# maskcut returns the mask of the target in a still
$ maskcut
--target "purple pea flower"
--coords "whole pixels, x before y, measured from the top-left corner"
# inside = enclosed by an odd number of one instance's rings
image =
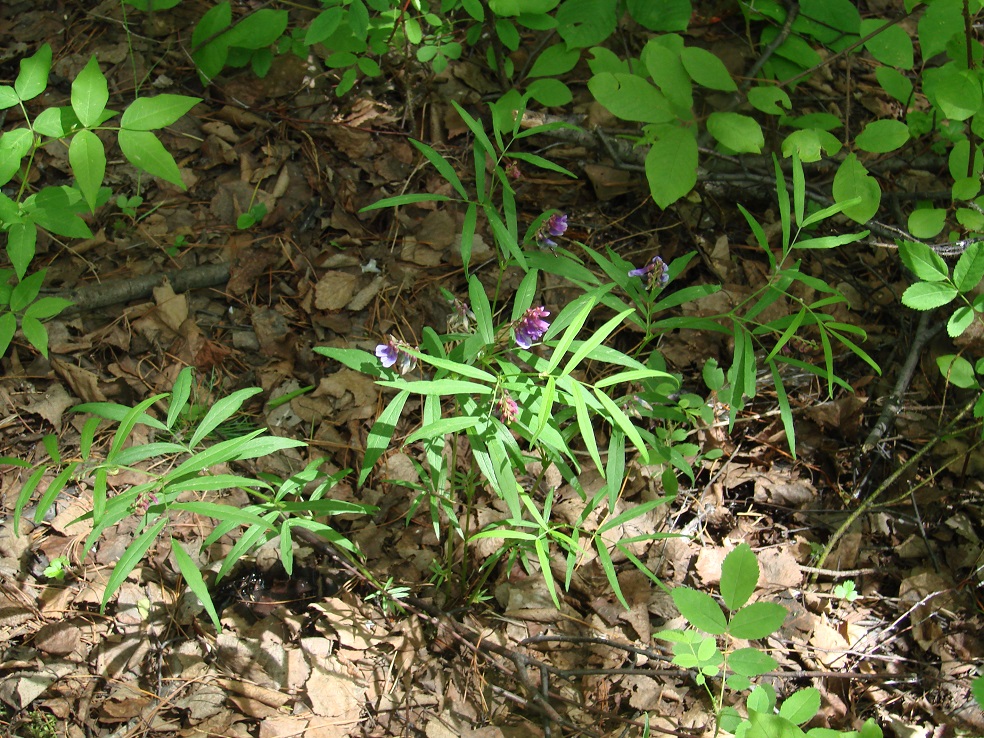
[[[499,409],[501,418],[503,423],[508,424],[516,421],[519,409],[515,400],[504,389],[499,402]]]
[[[556,237],[563,236],[568,227],[568,216],[563,213],[554,213],[541,225],[536,234],[536,242],[542,247],[554,248],[558,245],[550,237]]]
[[[646,281],[647,287],[651,289],[657,286],[661,287],[665,285],[669,279],[668,268],[664,261],[658,256],[654,256],[644,267],[630,270],[627,276],[634,277],[643,277]]]
[[[376,346],[375,355],[379,358],[382,365],[387,368],[396,366],[398,372],[403,375],[412,370],[416,364],[416,359],[402,348],[408,344],[394,338],[393,336],[388,336],[385,342]]]
[[[451,302],[452,310],[451,314],[447,317],[447,328],[449,333],[466,333],[473,332],[473,325],[476,320],[476,316],[467,303],[457,298],[453,298]]]
[[[549,328],[549,324],[543,318],[550,315],[549,311],[539,305],[528,309],[515,325],[515,339],[518,346],[524,349],[529,349],[533,343],[538,342]]]

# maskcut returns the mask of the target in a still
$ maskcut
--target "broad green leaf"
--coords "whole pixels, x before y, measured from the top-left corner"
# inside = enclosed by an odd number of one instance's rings
[[[14,83],[14,89],[20,101],[28,101],[38,96],[46,89],[52,61],[52,48],[45,42],[35,54],[20,61],[20,71]]]
[[[306,32],[304,40],[304,45],[309,47],[323,42],[333,35],[338,28],[344,16],[344,8],[337,6],[323,10],[310,24]]]
[[[543,14],[552,11],[558,4],[561,0],[489,0],[489,7],[491,11],[497,15],[509,17],[524,14]]]
[[[204,13],[193,31],[191,42],[192,56],[204,84],[210,84],[213,78],[221,72],[228,57],[229,46],[222,31],[228,28],[231,22],[232,14],[231,4],[226,0],[222,0]]]
[[[953,280],[954,284],[960,292],[968,292],[976,288],[984,277],[984,243],[976,242],[969,245],[956,264],[953,271]]]
[[[24,310],[30,303],[34,301],[40,290],[45,276],[45,270],[40,270],[29,275],[23,279],[15,286],[10,295],[9,306],[13,312],[18,313]]]
[[[791,108],[792,104],[788,95],[782,88],[774,86],[757,86],[749,89],[747,93],[749,103],[758,110],[764,113],[774,115],[782,115]]]
[[[634,74],[605,72],[594,76],[588,82],[589,89],[596,100],[618,118],[629,121],[652,123],[665,123],[673,121],[676,116],[666,97],[650,83]]]
[[[910,138],[908,126],[903,122],[896,120],[876,120],[867,124],[864,129],[855,139],[855,145],[862,150],[872,153],[887,153],[901,148]]]
[[[15,334],[17,329],[17,323],[16,316],[8,311],[0,312],[0,356],[6,353]]]
[[[981,83],[976,71],[972,71],[960,69],[951,62],[940,67],[927,69],[922,73],[923,88],[928,98],[942,113],[944,117],[956,121],[963,121],[973,116],[981,110],[982,102],[982,90]]]
[[[751,640],[763,638],[777,631],[781,626],[787,616],[788,612],[785,608],[778,604],[770,602],[756,602],[746,606],[734,613],[727,629],[728,633],[735,638]]]
[[[600,44],[611,36],[617,28],[618,16],[616,12],[616,5],[608,0],[565,0],[556,11],[557,31],[563,40],[572,48],[582,48]],[[532,11],[524,10],[524,13],[532,14]],[[536,4],[542,0],[533,0]],[[520,4],[527,5],[526,0]]]
[[[284,10],[262,8],[247,14],[238,21],[222,40],[229,46],[253,50],[263,49],[270,46],[277,41],[286,29],[288,21],[288,12]]]
[[[925,244],[909,241],[901,241],[899,245],[899,255],[905,265],[921,280],[931,282],[939,282],[947,279],[949,272],[946,262],[935,251]]]
[[[917,238],[934,238],[942,232],[946,223],[947,211],[942,208],[918,208],[910,213],[907,224],[908,231]]]
[[[725,558],[722,565],[720,588],[725,605],[729,610],[734,611],[744,606],[754,591],[758,581],[760,572],[756,557],[747,543],[742,543],[730,552]]]
[[[238,390],[217,400],[211,407],[208,412],[201,420],[188,442],[190,449],[198,446],[214,429],[227,420],[234,414],[239,411],[245,401],[249,398],[262,392],[261,388],[252,387]]]
[[[560,107],[566,105],[572,101],[574,95],[568,85],[558,79],[550,78],[540,78],[531,81],[526,90],[530,97],[545,107]]]
[[[48,357],[48,334],[47,330],[41,322],[35,318],[26,315],[21,318],[21,330],[28,342],[46,358]]]
[[[952,385],[965,389],[978,388],[980,383],[970,362],[962,356],[950,354],[938,356],[936,360],[942,376]]]
[[[961,335],[971,326],[975,319],[975,312],[971,306],[961,306],[954,311],[947,323],[947,330],[948,334],[952,339]]]
[[[686,587],[676,587],[671,594],[674,603],[684,618],[694,627],[712,635],[720,635],[725,633],[728,628],[727,620],[720,607],[709,594]]]
[[[955,288],[947,284],[922,282],[917,282],[906,289],[901,298],[903,305],[918,310],[928,310],[937,308],[949,303],[957,296],[958,292]]]
[[[686,31],[693,13],[692,5],[690,0],[661,0],[657,2],[650,0],[628,0],[627,7],[633,19],[641,25],[651,31],[663,32],[672,31]]]
[[[134,166],[152,175],[165,180],[184,190],[186,187],[181,179],[180,172],[173,158],[160,141],[151,131],[123,129],[118,132],[118,142],[124,155]]]
[[[738,649],[731,653],[728,660],[728,665],[731,670],[740,675],[747,677],[752,677],[761,675],[776,669],[779,664],[774,658],[757,648],[749,647]]]
[[[764,143],[764,135],[760,125],[755,119],[745,115],[731,112],[716,112],[709,115],[706,123],[708,132],[723,146],[734,153],[761,153]]]
[[[870,18],[861,20],[860,35],[864,37],[879,31],[865,42],[865,47],[875,60],[883,64],[900,69],[911,69],[914,63],[914,47],[908,32],[899,25],[895,24],[886,26],[884,19]]]
[[[647,43],[640,57],[653,81],[670,102],[682,112],[691,110],[693,106],[693,83],[680,59],[683,42],[677,35],[653,38]]]
[[[21,168],[22,159],[29,153],[34,142],[34,134],[28,128],[15,128],[0,135],[0,185],[6,185]]]
[[[816,688],[808,687],[799,690],[786,698],[781,705],[779,711],[780,716],[798,725],[802,725],[809,721],[816,715],[820,708],[821,702],[820,692]]]
[[[79,120],[85,127],[92,127],[98,125],[109,99],[108,84],[106,79],[100,70],[97,59],[94,55],[81,71],[73,82],[71,88],[71,106]]]
[[[102,184],[105,173],[106,163],[106,157],[104,147],[97,135],[88,130],[81,130],[73,137],[69,147],[69,161],[79,189],[86,201],[91,212],[95,212],[99,189]]]
[[[696,183],[697,177],[698,151],[697,143],[690,131],[680,128],[674,128],[669,131],[655,143],[651,147],[646,157],[645,166],[651,193],[657,205],[664,209],[689,193]]]
[[[558,43],[548,47],[541,52],[534,63],[528,74],[529,77],[554,77],[562,75],[574,68],[580,57],[580,49],[569,49],[566,44]]]
[[[170,94],[163,94],[152,97],[138,97],[124,112],[121,119],[121,127],[130,131],[148,131],[165,127],[174,123],[200,102],[201,98]]]
[[[6,85],[0,85],[0,110],[5,110],[15,106],[20,102],[19,98],[13,87]]]
[[[211,598],[208,587],[204,581],[201,572],[198,567],[179,543],[172,537],[170,541],[172,550],[177,566],[189,588],[198,598],[204,607],[217,631],[221,632],[222,628],[219,617]]]
[[[691,46],[683,48],[681,55],[681,60],[687,72],[696,83],[711,89],[729,92],[737,91],[737,86],[719,57],[711,52],[699,47]]]
[[[838,168],[833,184],[833,194],[835,201],[842,202],[857,197],[862,198],[859,203],[843,209],[846,216],[859,223],[864,223],[871,219],[877,211],[880,204],[881,194],[881,189],[876,179],[868,174],[867,170],[854,153],[850,153]]]
[[[12,224],[7,232],[7,254],[18,278],[23,280],[36,252],[36,244],[38,229],[34,222],[21,222]]]
[[[889,67],[881,66],[875,69],[876,79],[886,93],[896,100],[905,104],[909,104],[911,100],[913,89],[913,83],[909,78],[897,70]]]
[[[751,727],[746,735],[764,738],[806,738],[806,734],[797,726],[784,718],[775,715],[749,710],[749,722]]]

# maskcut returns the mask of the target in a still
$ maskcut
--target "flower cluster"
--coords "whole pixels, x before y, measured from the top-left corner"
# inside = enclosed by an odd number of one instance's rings
[[[467,303],[457,298],[453,298],[451,302],[452,307],[452,311],[447,318],[447,329],[449,333],[469,333],[472,329],[472,325],[476,320],[476,316]]]
[[[382,365],[387,368],[396,366],[398,372],[403,375],[412,370],[416,365],[416,359],[404,349],[408,344],[395,338],[390,334],[385,342],[376,346],[375,355],[379,358]]]
[[[564,235],[568,227],[568,215],[561,213],[555,213],[548,217],[537,231],[536,240],[537,244],[541,247],[555,248],[558,244],[550,237],[559,237]]]
[[[511,397],[507,391],[503,390],[502,395],[499,401],[499,409],[502,422],[508,425],[517,419],[519,410],[518,405],[515,400]]]
[[[646,281],[648,288],[661,287],[665,285],[669,279],[668,267],[662,259],[658,256],[654,256],[644,267],[637,269],[633,269],[628,272],[629,277],[643,277]]]
[[[514,328],[516,344],[521,348],[529,349],[533,343],[538,342],[549,328],[549,324],[543,318],[550,315],[549,311],[539,305],[528,309],[516,323]]]

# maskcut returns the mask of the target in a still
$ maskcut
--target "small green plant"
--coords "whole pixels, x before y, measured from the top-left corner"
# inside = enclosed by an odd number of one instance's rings
[[[12,86],[0,85],[0,111],[18,106],[26,123],[0,135],[0,187],[19,179],[13,198],[0,192],[0,229],[7,237],[6,252],[13,269],[0,270],[0,356],[7,350],[19,326],[28,342],[46,357],[49,337],[42,322],[55,316],[71,304],[62,298],[48,297],[38,298],[44,277],[44,270],[28,273],[33,261],[39,228],[66,238],[87,238],[93,236],[81,214],[93,211],[109,199],[109,190],[102,186],[107,162],[104,142],[96,132],[114,131],[125,159],[138,168],[184,189],[177,165],[153,131],[169,126],[199,102],[201,98],[164,94],[153,97],[137,97],[122,113],[118,127],[106,124],[119,114],[107,107],[109,100],[108,83],[93,56],[72,82],[70,106],[49,107],[34,116],[27,104],[45,92],[52,63],[52,50],[46,43],[32,56],[21,60],[19,73]],[[49,186],[29,195],[28,178],[37,150],[55,140],[67,142],[69,164],[75,179],[74,185]]]
[[[116,200],[116,204],[120,211],[132,220],[137,220],[137,212],[139,207],[143,205],[144,199],[138,195],[128,196],[120,194]]]
[[[696,683],[703,688],[712,702],[717,718],[716,735],[721,731],[743,738],[834,738],[882,738],[882,732],[874,721],[869,720],[860,731],[840,732],[817,728],[804,731],[803,727],[817,715],[821,704],[820,692],[815,688],[804,688],[790,694],[779,705],[774,687],[766,682],[753,687],[752,679],[775,670],[778,664],[772,656],[756,646],[735,647],[735,641],[758,641],[779,630],[788,613],[781,605],[764,601],[750,602],[761,572],[755,555],[747,544],[741,544],[728,554],[722,565],[720,591],[723,608],[710,594],[687,587],[676,587],[671,593],[674,603],[689,626],[685,629],[670,629],[657,632],[653,636],[672,644],[674,664],[693,671]],[[746,694],[744,715],[726,700],[727,691]]]
[[[859,594],[856,588],[855,582],[849,579],[834,586],[833,595],[836,597],[849,602],[853,602],[859,598]]]
[[[180,371],[171,393],[157,394],[132,407],[111,403],[86,403],[74,409],[89,416],[83,424],[79,453],[72,461],[62,459],[53,435],[42,440],[51,461],[35,465],[18,493],[14,510],[14,530],[19,530],[20,519],[40,488],[44,490],[34,504],[33,520],[39,523],[70,481],[84,483],[92,489],[92,511],[79,518],[93,523],[82,550],[89,552],[112,527],[134,515],[139,521],[135,537],[114,567],[102,596],[102,609],[155,543],[167,539],[186,585],[199,597],[217,629],[219,620],[197,561],[173,535],[175,516],[184,512],[212,518],[219,522],[202,545],[202,551],[223,536],[246,526],[222,561],[216,579],[224,577],[241,557],[274,538],[279,538],[281,561],[289,575],[293,565],[292,531],[299,527],[311,530],[354,555],[355,547],[324,520],[336,514],[366,514],[374,508],[330,499],[327,494],[349,470],[326,476],[319,471],[324,459],[313,460],[302,471],[285,480],[263,474],[253,478],[223,472],[213,473],[211,468],[264,456],[307,444],[301,441],[277,437],[260,428],[208,444],[209,435],[230,421],[248,399],[262,391],[257,388],[241,389],[212,403],[206,413],[189,413],[194,378],[190,367]],[[241,508],[208,499],[229,488],[245,490],[256,502]],[[114,491],[111,478],[122,469],[144,475],[147,481]],[[116,426],[107,450],[97,450],[96,436],[107,421]],[[158,435],[159,440],[128,445],[137,426]],[[30,469],[31,463],[4,457],[0,462]],[[147,412],[154,406],[166,408],[162,420]],[[144,468],[151,459],[161,463]]]
[[[394,581],[391,575],[382,586],[376,591],[369,594],[366,598],[367,601],[378,600],[380,601],[383,612],[386,616],[393,616],[404,611],[399,601],[405,598],[410,594],[410,588],[405,586],[394,586]]]
[[[899,244],[900,257],[917,279],[902,295],[902,304],[919,311],[933,310],[956,302],[958,306],[951,313],[946,324],[948,335],[952,338],[957,338],[967,331],[975,321],[984,321],[984,295],[977,294],[978,285],[984,277],[984,242],[976,241],[951,245],[965,248],[952,270],[935,249],[923,243],[904,241]],[[958,388],[981,390],[984,373],[984,356],[973,362],[961,354],[944,354],[937,358],[938,368],[948,382]],[[984,418],[984,390],[974,407],[974,417]]]
[[[70,562],[66,556],[62,555],[51,560],[43,573],[46,578],[62,581],[67,575]]]
[[[236,225],[239,230],[246,230],[260,223],[267,213],[267,208],[263,203],[255,202],[250,206],[248,210],[237,217]]]

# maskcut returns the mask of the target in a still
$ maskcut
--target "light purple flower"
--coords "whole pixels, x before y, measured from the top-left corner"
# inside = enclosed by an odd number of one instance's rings
[[[568,215],[561,213],[554,213],[541,225],[537,232],[536,239],[537,243],[542,247],[548,247],[553,248],[558,245],[550,237],[556,237],[563,236],[568,227]]]
[[[538,342],[549,328],[549,324],[542,319],[551,313],[541,306],[536,306],[528,309],[516,324],[514,331],[516,343],[520,348],[529,349],[533,343]]]
[[[500,415],[503,423],[508,424],[516,421],[519,409],[515,400],[504,389],[499,402]]]
[[[457,298],[453,298],[452,303],[452,311],[447,320],[448,333],[468,333],[473,331],[473,325],[476,320],[476,316],[467,303]]]
[[[643,277],[646,281],[648,288],[661,287],[665,285],[669,279],[668,268],[664,261],[658,256],[654,256],[644,267],[630,270],[627,276],[634,277]]]
[[[399,341],[392,336],[388,336],[385,342],[376,346],[375,355],[379,358],[382,365],[387,368],[395,366],[398,372],[403,375],[412,370],[416,365],[416,359],[402,348],[408,345],[405,342]]]

